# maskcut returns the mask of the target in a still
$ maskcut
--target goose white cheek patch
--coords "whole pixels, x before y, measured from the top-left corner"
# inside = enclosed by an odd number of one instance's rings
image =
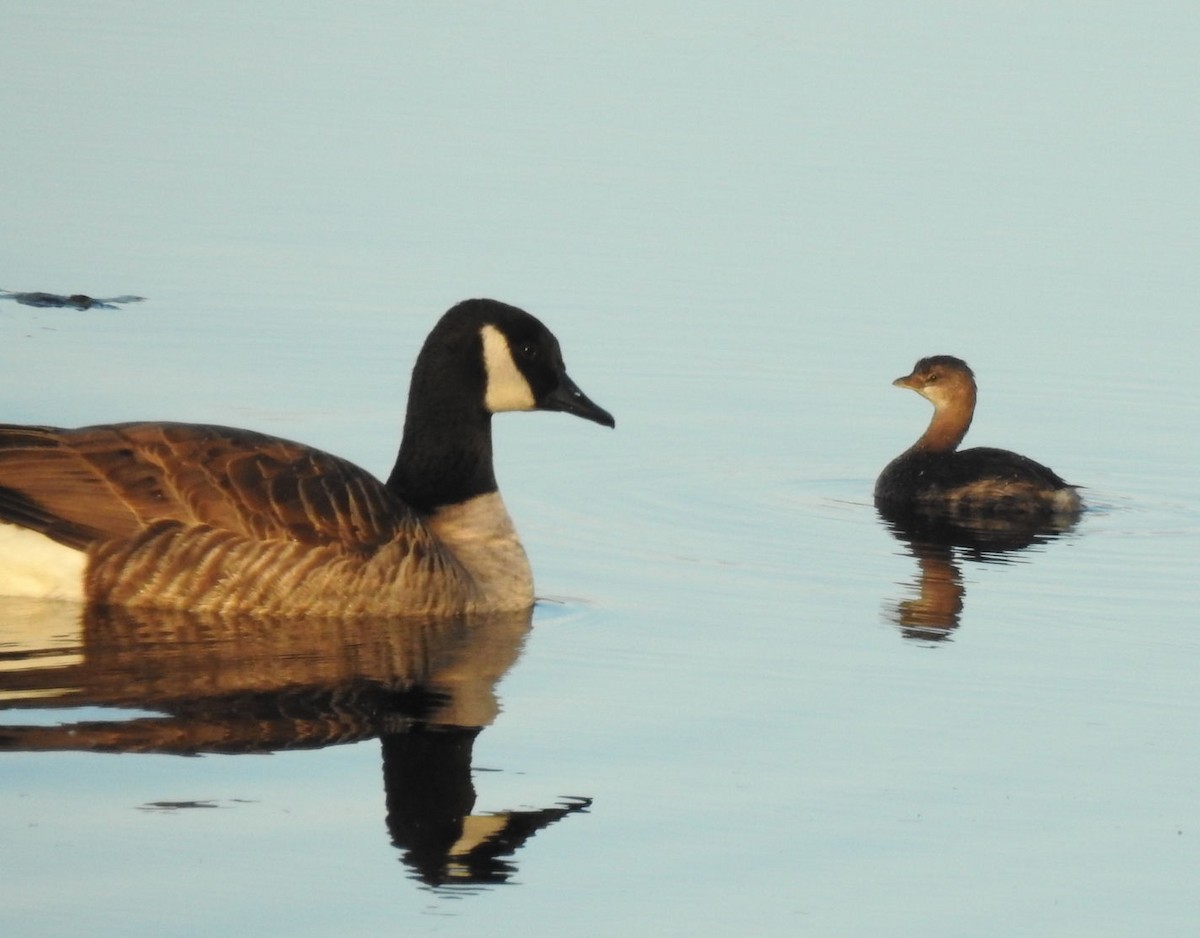
[[[526,411],[535,409],[536,404],[532,390],[527,381],[514,362],[508,342],[504,335],[492,325],[484,325],[481,331],[487,380],[485,403],[491,414],[506,411]]]

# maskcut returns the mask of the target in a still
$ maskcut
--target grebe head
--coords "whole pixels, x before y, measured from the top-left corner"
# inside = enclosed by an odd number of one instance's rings
[[[913,390],[931,402],[937,410],[953,404],[974,403],[976,388],[973,372],[963,360],[949,355],[937,355],[918,360],[910,374],[892,381],[895,386]]]

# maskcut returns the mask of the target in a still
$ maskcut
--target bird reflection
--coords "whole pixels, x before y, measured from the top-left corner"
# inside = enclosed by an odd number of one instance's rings
[[[566,815],[587,809],[588,798],[567,798],[545,808],[476,815],[471,763],[474,739],[498,714],[494,686],[518,658],[531,622],[531,612],[417,621],[229,619],[0,599],[0,710],[66,710],[89,707],[137,710],[137,716],[78,720],[58,725],[0,725],[0,752],[65,750],[192,755],[204,753],[250,753],[317,748],[378,737],[381,741],[387,829],[411,874],[429,885],[498,883],[507,880],[516,868],[510,859],[528,838]]]
[[[481,728],[435,726],[427,724],[382,737],[389,826],[395,846],[405,851],[403,859],[430,886],[458,883],[498,883],[506,881],[516,869],[506,858],[539,830],[569,814],[586,809],[592,803],[587,798],[569,798],[552,807],[484,815],[469,814],[475,799],[470,770],[472,745]]]
[[[918,574],[912,583],[915,597],[901,600],[891,605],[890,612],[905,638],[928,641],[941,641],[949,638],[958,627],[965,602],[965,589],[959,561],[963,559],[978,562],[1006,562],[1011,555],[1050,541],[1070,531],[1078,520],[1079,513],[1059,516],[947,516],[943,514],[892,510],[877,504],[879,515],[891,532],[917,560]]]

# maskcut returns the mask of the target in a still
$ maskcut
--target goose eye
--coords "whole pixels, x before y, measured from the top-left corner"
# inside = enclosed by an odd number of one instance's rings
[[[530,343],[525,343],[520,346],[519,351],[520,356],[527,360],[535,360],[539,357],[539,353],[537,347]]]

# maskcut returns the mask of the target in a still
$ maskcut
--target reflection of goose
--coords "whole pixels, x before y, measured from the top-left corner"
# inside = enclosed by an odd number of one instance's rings
[[[318,629],[311,620],[202,616],[180,612],[91,607],[69,605],[0,598],[0,707],[7,709],[69,709],[101,707],[151,711],[162,715],[76,724],[67,731],[57,727],[29,727],[23,738],[44,743],[29,748],[47,748],[56,731],[66,749],[106,748],[186,754],[211,751],[242,752],[321,746],[404,730],[411,723],[479,727],[491,724],[497,712],[494,685],[516,660],[530,624],[531,610],[465,617],[412,618],[401,622],[361,617],[323,622]]]
[[[386,486],[353,464],[308,447],[252,432],[213,426],[142,423],[63,430],[41,427],[0,426],[0,523],[0,593],[146,607],[278,616],[436,614],[526,609],[534,602],[528,561],[497,490],[493,469],[491,415],[505,410],[561,410],[612,427],[614,418],[589,400],[567,376],[557,340],[537,319],[518,309],[488,299],[461,303],[443,316],[427,339],[414,366],[402,445]]]
[[[414,875],[429,883],[501,882],[514,870],[509,857],[534,833],[568,814],[586,808],[588,799],[567,799],[551,807],[472,815],[475,796],[471,773],[472,742],[498,711],[494,687],[518,656],[532,617],[529,610],[480,616],[412,619],[402,623],[375,619],[327,620],[319,630],[306,620],[221,619],[174,612],[89,607],[80,621],[78,606],[0,599],[0,710],[60,711],[69,718],[77,708],[114,708],[111,720],[95,716],[56,725],[0,725],[0,751],[81,751],[172,754],[249,753],[318,748],[377,737],[381,739],[389,832]],[[132,719],[119,719],[119,707],[140,711]]]
[[[976,385],[972,371],[961,359],[940,355],[919,360],[910,374],[892,383],[915,391],[934,405],[934,416],[925,432],[914,445],[886,466],[875,485],[876,504],[894,511],[944,512],[961,516],[1057,515],[1072,518],[1080,512],[1078,491],[1045,466],[1013,452],[987,447],[957,450],[972,421],[976,400]]]
[[[478,728],[414,726],[406,732],[382,736],[385,788],[387,792],[388,825],[395,846],[404,851],[403,859],[427,885],[441,885],[504,882],[516,869],[507,859],[540,830],[570,814],[586,810],[592,801],[586,798],[569,798],[550,808],[513,810],[488,814],[470,814],[476,798],[470,770],[472,747]]]

